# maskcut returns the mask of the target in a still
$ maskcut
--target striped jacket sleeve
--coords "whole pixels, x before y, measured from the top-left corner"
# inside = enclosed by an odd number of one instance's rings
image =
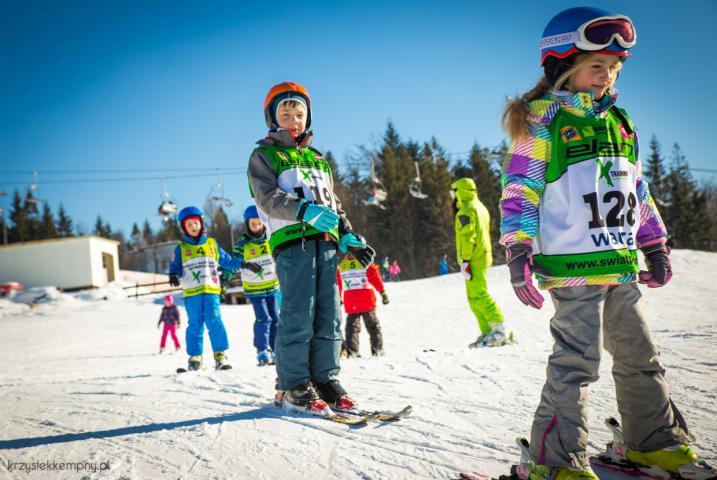
[[[502,172],[502,195],[500,200],[501,222],[501,234],[500,243],[505,246],[521,242],[531,245],[538,232],[539,222],[538,209],[545,186],[546,171],[551,157],[551,137],[548,127],[559,108],[559,103],[549,100],[535,100],[530,103],[530,114],[527,118],[533,126],[533,135],[514,140],[511,144],[504,162]]]

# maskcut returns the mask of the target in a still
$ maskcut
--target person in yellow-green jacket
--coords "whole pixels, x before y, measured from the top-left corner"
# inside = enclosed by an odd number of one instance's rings
[[[276,272],[276,268],[267,237],[266,228],[260,217],[256,205],[251,205],[244,210],[244,218],[247,232],[242,235],[234,246],[234,255],[243,259],[241,274],[243,288],[245,297],[251,302],[255,313],[254,332],[254,346],[257,350],[257,363],[261,366],[275,363],[274,352],[276,332],[279,320],[280,298],[279,282]]]
[[[487,284],[487,270],[492,264],[492,251],[490,235],[490,219],[488,210],[478,198],[475,182],[469,178],[461,178],[452,184],[451,194],[454,202],[457,260],[465,279],[469,304],[477,320],[480,331],[478,338],[468,346],[475,348],[489,346],[500,346],[510,343],[512,335],[507,336],[504,328],[502,312],[488,293]]]

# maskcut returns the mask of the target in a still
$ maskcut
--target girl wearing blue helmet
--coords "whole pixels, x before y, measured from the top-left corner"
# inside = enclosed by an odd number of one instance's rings
[[[638,281],[652,288],[666,285],[672,274],[665,242],[668,234],[641,174],[636,131],[626,112],[616,107],[617,93],[613,87],[622,66],[637,38],[631,18],[596,8],[580,7],[559,12],[546,26],[541,43],[541,63],[545,75],[535,87],[519,99],[509,100],[502,120],[512,142],[503,167],[501,209],[501,242],[506,248],[512,286],[521,303],[539,309],[545,301],[531,280],[534,273],[541,289],[548,289],[556,309],[550,325],[555,344],[548,362],[546,381],[532,427],[530,443],[521,442],[524,454],[516,473],[521,479],[550,480],[597,479],[588,458],[587,385],[598,378],[602,333],[605,347],[614,357],[613,374],[623,429],[615,427],[616,439],[609,453],[613,461],[645,466],[690,478],[710,478],[716,472],[700,463],[687,445],[693,438],[670,396],[658,352],[648,331]],[[637,248],[644,252],[648,271],[638,270]]]
[[[268,241],[265,225],[260,218],[256,205],[251,205],[245,209],[244,214],[246,233],[242,234],[234,247],[234,255],[243,259],[241,274],[243,288],[245,297],[249,299],[255,312],[254,335],[254,346],[257,350],[257,361],[259,366],[275,364],[274,353],[275,340],[279,318],[279,282],[276,272],[275,264]]]

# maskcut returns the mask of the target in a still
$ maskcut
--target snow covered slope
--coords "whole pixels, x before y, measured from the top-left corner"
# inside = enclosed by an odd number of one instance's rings
[[[361,334],[363,358],[344,361],[341,380],[353,396],[368,408],[396,408],[412,403],[415,413],[397,424],[372,424],[364,428],[352,429],[319,419],[289,414],[272,406],[275,370],[256,367],[251,335],[253,316],[251,305],[221,307],[230,336],[232,371],[176,375],[174,369],[187,363],[185,354],[157,355],[160,331],[156,327],[161,307],[158,298],[91,300],[88,296],[71,301],[49,302],[27,310],[0,306],[0,478],[243,478],[259,479],[340,478],[457,478],[457,472],[478,470],[497,476],[519,459],[514,437],[528,433],[544,378],[545,363],[551,349],[548,321],[554,309],[549,301],[541,312],[526,308],[514,298],[505,265],[489,271],[489,285],[519,343],[509,347],[475,350],[466,348],[479,332],[465,299],[464,284],[459,274],[387,285],[391,303],[378,312],[384,332],[386,357],[370,358],[366,333]],[[665,289],[644,290],[652,332],[661,352],[673,396],[697,437],[696,450],[712,463],[717,463],[717,355],[717,254],[688,251],[674,251],[674,279]],[[600,451],[611,437],[602,422],[605,416],[617,415],[608,353],[604,354],[600,380],[591,387],[591,451]],[[8,472],[7,462],[109,462],[110,472]],[[211,355],[208,337],[205,341],[205,358]]]

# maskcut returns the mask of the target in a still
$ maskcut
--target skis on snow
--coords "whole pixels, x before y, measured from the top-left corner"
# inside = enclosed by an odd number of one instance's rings
[[[613,432],[613,440],[608,442],[606,451],[599,455],[591,457],[591,464],[596,467],[618,472],[633,477],[651,478],[658,480],[712,480],[717,479],[717,470],[702,460],[679,467],[679,473],[670,473],[657,466],[648,466],[636,463],[627,459],[627,448],[624,443],[622,428],[619,422],[614,417],[608,417],[605,421],[606,426]]]

